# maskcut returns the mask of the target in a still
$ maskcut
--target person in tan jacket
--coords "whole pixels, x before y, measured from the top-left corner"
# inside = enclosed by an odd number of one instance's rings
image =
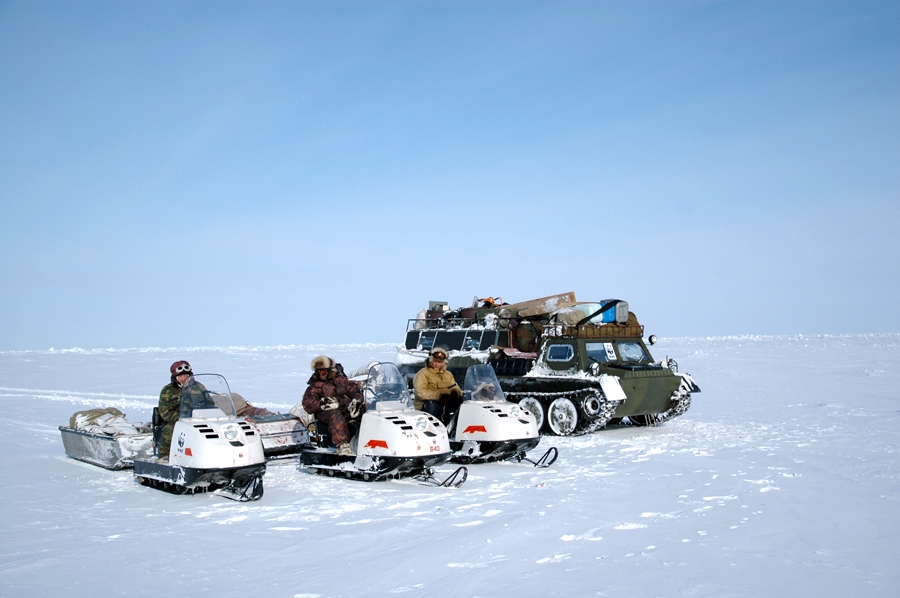
[[[413,381],[414,399],[414,405],[417,410],[424,411],[440,419],[447,425],[458,409],[462,398],[462,392],[451,373],[446,370],[447,353],[443,348],[434,347],[430,352],[424,368],[417,373]]]

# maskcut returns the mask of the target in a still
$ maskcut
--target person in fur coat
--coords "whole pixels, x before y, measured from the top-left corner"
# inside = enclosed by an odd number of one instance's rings
[[[308,383],[308,387],[303,396],[302,405],[305,411],[327,425],[338,454],[344,456],[353,456],[353,452],[350,443],[349,423],[358,422],[365,410],[365,405],[360,387],[354,382],[348,379],[336,365],[333,359],[327,356],[321,355],[314,358],[311,363],[313,374]]]

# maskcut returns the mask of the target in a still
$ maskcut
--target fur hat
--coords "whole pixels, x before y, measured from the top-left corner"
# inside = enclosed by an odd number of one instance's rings
[[[334,360],[327,356],[323,355],[319,355],[314,358],[311,363],[311,368],[314,372],[320,369],[327,369],[331,370],[335,364]]]
[[[430,367],[434,365],[435,361],[445,363],[449,356],[447,350],[442,347],[432,347],[426,360],[426,367]],[[439,355],[439,357],[435,358]]]

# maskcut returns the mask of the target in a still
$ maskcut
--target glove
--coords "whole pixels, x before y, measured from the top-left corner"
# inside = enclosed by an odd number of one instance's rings
[[[327,411],[337,409],[339,406],[337,399],[333,397],[323,397],[320,401],[320,411]]]
[[[361,414],[361,408],[362,404],[359,399],[354,399],[349,403],[348,409],[351,419],[357,419]]]

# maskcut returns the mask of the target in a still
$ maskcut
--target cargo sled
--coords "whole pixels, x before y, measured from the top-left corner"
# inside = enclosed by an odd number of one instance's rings
[[[149,424],[140,424],[136,426],[127,421],[124,414],[116,408],[107,408],[76,412],[70,419],[69,425],[59,427],[65,452],[68,457],[112,470],[131,468],[135,459],[152,459],[154,450],[152,434],[149,429]]]
[[[261,416],[246,416],[245,419],[253,426],[260,436],[265,457],[268,460],[288,458],[296,456],[305,447],[310,447],[310,440],[308,430],[300,419],[290,414],[275,413]]]

